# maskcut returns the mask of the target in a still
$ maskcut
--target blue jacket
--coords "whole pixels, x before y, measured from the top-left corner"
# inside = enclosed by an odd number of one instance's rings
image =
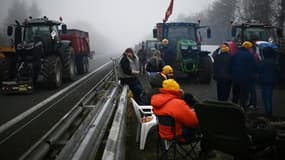
[[[259,81],[261,85],[268,85],[273,86],[276,84],[278,77],[278,67],[276,63],[276,56],[275,58],[276,53],[272,48],[268,47],[267,47],[263,49],[264,60],[260,62],[259,69]]]
[[[250,83],[254,81],[254,78],[257,72],[257,66],[253,56],[252,56],[248,50],[242,47],[237,52],[232,58],[232,65],[231,70],[232,76],[232,80],[236,82],[246,83]]]

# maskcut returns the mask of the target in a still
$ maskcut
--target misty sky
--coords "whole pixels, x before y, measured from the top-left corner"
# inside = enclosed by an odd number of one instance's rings
[[[162,21],[166,10],[169,4],[170,0],[79,0],[36,0],[38,4],[43,15],[45,15],[53,19],[58,19],[59,16],[62,16],[66,24],[74,24],[70,28],[79,27],[85,30],[84,26],[75,26],[75,24],[86,24],[95,28],[95,30],[110,39],[110,46],[114,43],[121,48],[131,47],[136,43],[149,37],[152,35],[152,30],[156,23]],[[195,13],[209,7],[214,0],[174,0],[173,14],[169,19],[169,21],[173,21],[177,16],[182,14],[186,15]],[[28,2],[36,1],[34,0],[22,0]]]

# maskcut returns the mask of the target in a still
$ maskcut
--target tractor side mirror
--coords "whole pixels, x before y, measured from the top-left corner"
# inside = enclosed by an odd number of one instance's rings
[[[61,28],[62,26],[62,33],[65,34],[67,33],[67,25],[66,24],[62,24]]]
[[[157,29],[153,29],[153,38],[157,38]]]
[[[277,36],[280,38],[284,37],[283,36],[283,29],[282,28],[278,28],[277,31]]]
[[[211,29],[209,27],[207,30],[207,38],[210,39],[211,37]]]
[[[233,37],[235,37],[237,30],[234,26],[231,31],[232,38]]]
[[[16,26],[15,29],[15,33],[14,38],[15,44],[19,44],[21,42],[22,38],[22,28],[20,26]]]
[[[8,26],[7,29],[7,35],[10,36],[13,34],[13,27],[12,26]]]

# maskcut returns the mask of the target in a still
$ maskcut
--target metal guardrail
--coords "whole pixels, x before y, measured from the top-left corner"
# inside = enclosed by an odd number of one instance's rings
[[[128,87],[129,86],[125,85],[121,94],[118,106],[110,132],[105,148],[102,158],[102,160],[121,160],[125,159],[125,148],[126,148],[125,144],[126,136],[126,115],[127,101],[127,97]]]
[[[103,159],[118,159],[123,160],[125,157],[126,116],[127,96],[128,86],[121,86],[119,83],[117,71],[117,59],[112,59],[113,63],[113,69],[98,83],[94,86],[86,93],[82,93],[82,98],[43,136],[18,159],[23,160],[35,160],[48,159],[65,160],[69,159],[78,160],[91,160],[98,159],[98,154]],[[33,107],[0,127],[0,133],[5,132],[27,117],[45,106],[49,106],[50,102],[55,101],[59,101],[58,97],[64,97],[68,94],[72,94],[70,90],[78,90],[79,85],[82,85],[83,81],[90,81],[91,77],[95,75],[97,71],[104,67],[107,64],[105,64],[74,83]]]

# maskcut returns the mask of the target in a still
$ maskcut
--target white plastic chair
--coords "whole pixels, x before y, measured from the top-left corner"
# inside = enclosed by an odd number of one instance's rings
[[[136,101],[132,98],[131,99],[134,111],[136,115],[138,121],[136,138],[136,142],[138,142],[140,138],[139,148],[140,150],[144,150],[145,144],[147,137],[148,133],[152,127],[156,126],[158,123],[157,119],[153,112],[152,111],[152,106],[150,105],[138,105]],[[146,116],[151,116],[150,121],[144,122],[142,121],[144,117],[148,117]]]

